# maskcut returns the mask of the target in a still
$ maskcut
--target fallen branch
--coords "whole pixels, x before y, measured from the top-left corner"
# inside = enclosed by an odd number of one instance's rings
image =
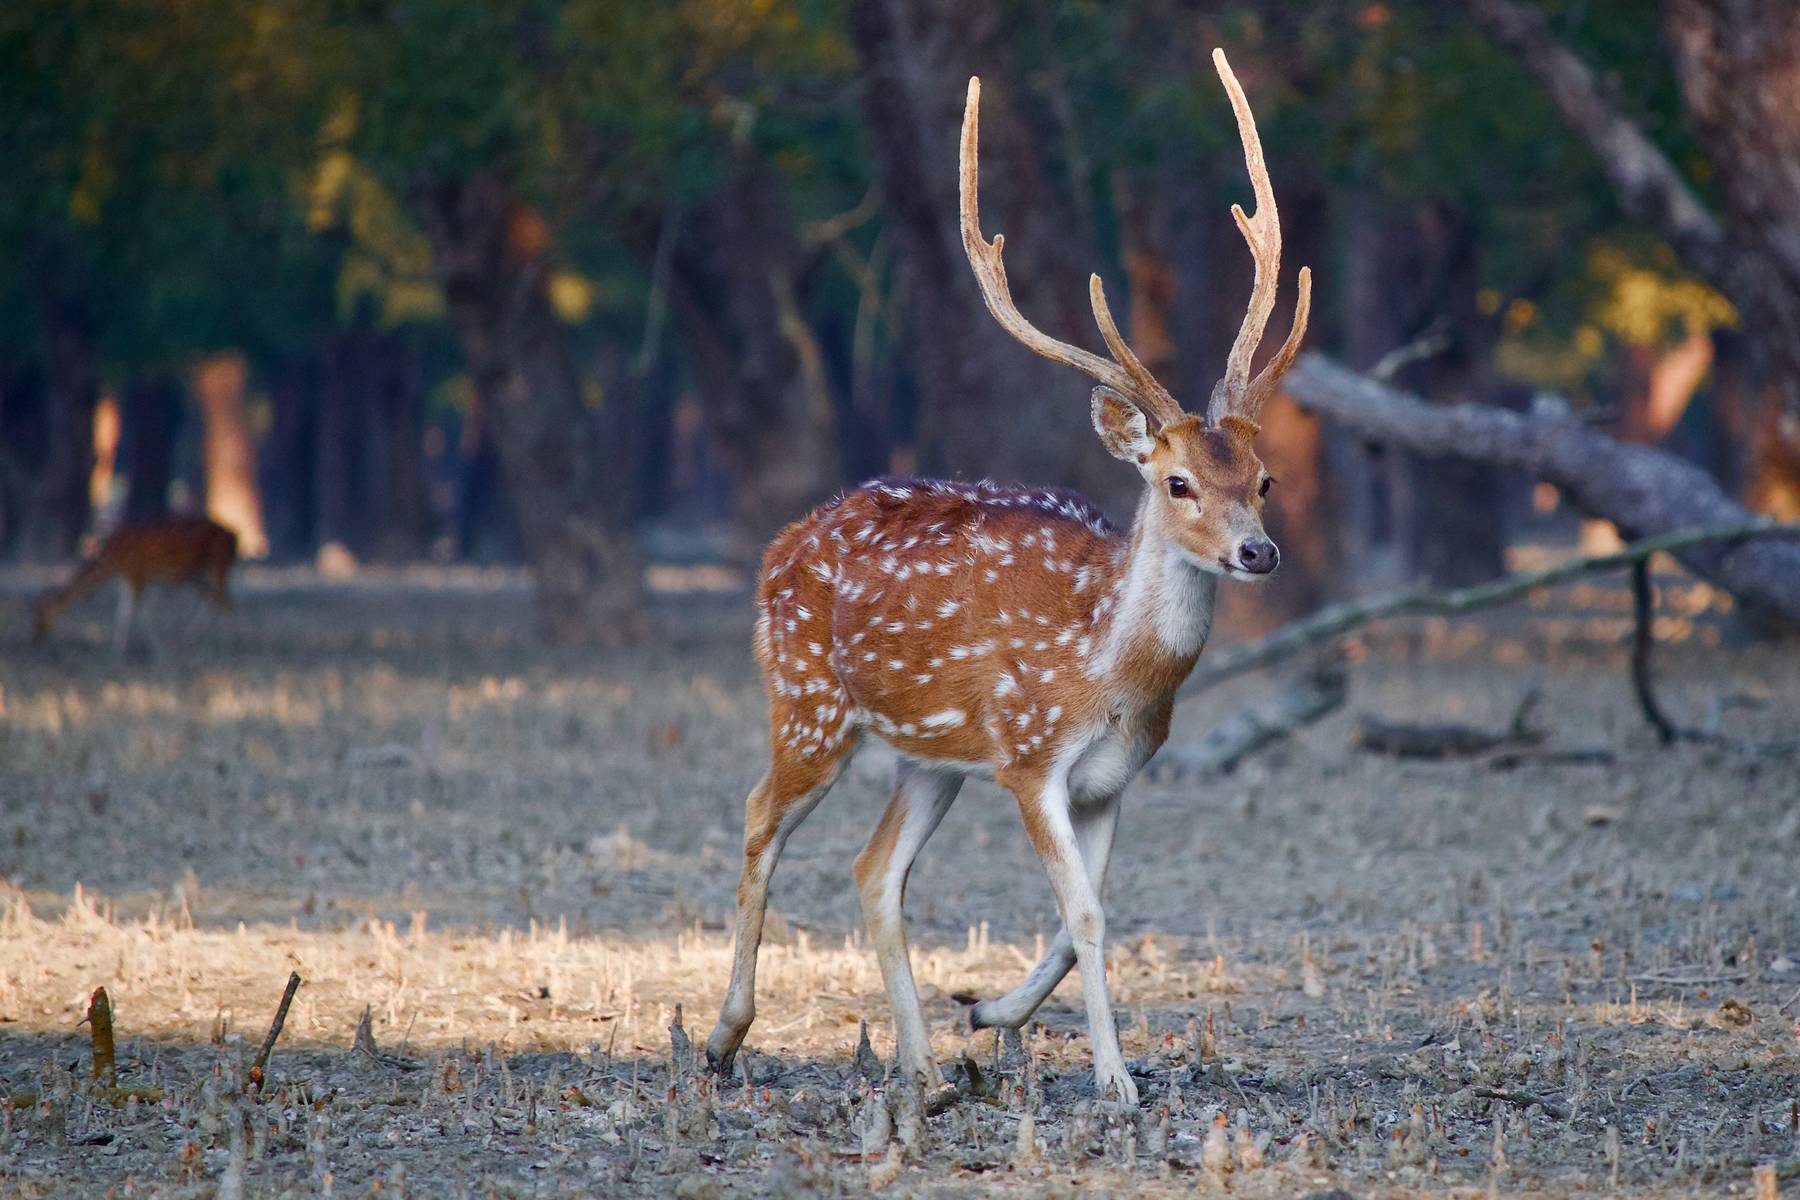
[[[1680,732],[1662,708],[1652,689],[1649,658],[1653,643],[1653,593],[1646,562],[1641,560],[1633,564],[1631,573],[1634,621],[1631,672],[1633,691],[1641,712],[1664,745],[1672,744]]]
[[[1533,747],[1544,741],[1545,733],[1530,724],[1529,717],[1541,694],[1534,687],[1522,699],[1507,729],[1496,732],[1468,725],[1445,723],[1396,723],[1373,717],[1364,718],[1355,737],[1358,749],[1397,758],[1441,760],[1447,758],[1477,757],[1499,750]]]
[[[1319,664],[1304,677],[1281,692],[1268,714],[1245,710],[1234,712],[1192,746],[1167,748],[1152,764],[1151,778],[1161,781],[1191,776],[1229,773],[1252,753],[1319,720],[1341,707],[1347,694],[1346,675],[1341,659],[1334,655]]]
[[[1182,689],[1182,695],[1204,690],[1234,676],[1280,661],[1304,649],[1327,642],[1377,620],[1400,615],[1454,615],[1496,606],[1532,591],[1585,575],[1632,565],[1660,552],[1676,552],[1709,543],[1740,543],[1750,539],[1800,537],[1800,525],[1759,522],[1704,529],[1685,529],[1640,539],[1617,552],[1574,558],[1541,570],[1518,573],[1470,587],[1440,591],[1419,587],[1329,605],[1260,639],[1224,648],[1205,657]]]
[[[1585,766],[1608,765],[1616,761],[1617,756],[1611,750],[1597,746],[1577,746],[1560,748],[1531,745],[1527,746],[1505,746],[1480,759],[1481,764],[1493,770],[1510,770],[1525,765]]]
[[[1353,739],[1357,749],[1384,757],[1418,760],[1438,760],[1476,757],[1504,747],[1534,744],[1535,740],[1521,743],[1506,733],[1497,733],[1463,724],[1391,722],[1378,717],[1364,716]]]
[[[1580,511],[1612,521],[1629,537],[1652,537],[1684,530],[1725,529],[1754,523],[1755,514],[1725,493],[1706,470],[1655,448],[1624,443],[1592,428],[1571,413],[1520,413],[1484,404],[1433,404],[1313,353],[1302,356],[1282,385],[1305,408],[1340,425],[1351,436],[1397,447],[1425,457],[1461,459],[1515,470],[1553,484]],[[1755,540],[1706,538],[1685,541],[1672,550],[1687,569],[1730,592],[1750,609],[1800,621],[1800,544],[1764,536]]]
[[[263,1084],[265,1069],[275,1044],[282,1031],[293,999],[302,981],[297,972],[291,972],[270,1028],[248,1073],[251,1089],[260,1090]]]

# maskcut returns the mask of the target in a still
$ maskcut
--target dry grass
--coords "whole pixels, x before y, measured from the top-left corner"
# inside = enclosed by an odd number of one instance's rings
[[[745,1086],[697,1076],[668,1031],[679,1004],[696,1043],[708,1028],[725,979],[740,797],[760,766],[763,729],[738,606],[727,598],[680,601],[681,643],[607,661],[548,654],[520,627],[521,583],[502,573],[410,573],[327,586],[299,572],[250,573],[237,614],[183,634],[179,603],[165,616],[180,647],[162,660],[113,662],[98,607],[47,655],[0,642],[0,1089],[35,1102],[0,1108],[0,1195],[393,1194],[766,1195],[885,1185],[902,1194],[1216,1191],[1286,1197],[1340,1186],[1355,1195],[1749,1192],[1755,1163],[1795,1164],[1800,1053],[1800,939],[1800,768],[1793,757],[1706,746],[1658,750],[1637,724],[1616,656],[1555,605],[1379,642],[1356,672],[1352,710],[1500,725],[1527,685],[1541,684],[1556,743],[1618,750],[1612,767],[1397,764],[1348,752],[1349,712],[1220,780],[1136,786],[1109,890],[1113,993],[1146,1106],[1131,1116],[1093,1105],[1079,997],[1068,983],[1045,1008],[1027,1060],[966,1029],[956,993],[992,994],[1014,984],[1048,934],[1049,894],[1003,794],[972,785],[921,861],[911,892],[916,966],[940,1062],[978,1061],[995,1094],[925,1119],[852,1068],[859,1021],[891,1052],[879,972],[861,945],[847,864],[885,797],[879,762],[861,764],[797,837],[779,874]],[[1704,647],[1697,635],[1659,660],[1670,704],[1747,739],[1792,737],[1800,654]],[[162,1102],[100,1103],[87,1084],[86,1003],[101,984],[114,1001],[121,1086],[162,1089]],[[290,970],[305,978],[261,1094],[242,1082]],[[0,579],[0,628],[16,630],[21,579]],[[365,1009],[375,1053],[352,1048]],[[1178,733],[1204,729],[1208,711],[1189,708]],[[1214,703],[1260,694],[1250,680]]]

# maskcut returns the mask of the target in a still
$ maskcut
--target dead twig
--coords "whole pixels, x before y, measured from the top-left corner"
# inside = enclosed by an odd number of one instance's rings
[[[92,1053],[92,1078],[105,1087],[116,1087],[115,1041],[109,997],[104,987],[93,990],[85,1019],[89,1025]]]
[[[128,1102],[135,1100],[141,1103],[161,1103],[166,1092],[161,1087],[128,1087],[106,1086],[95,1088],[90,1094],[93,1098],[113,1107],[125,1107]],[[34,1091],[14,1093],[0,1097],[0,1108],[26,1109],[34,1106],[40,1101],[40,1094]]]
[[[1151,769],[1153,779],[1164,780],[1193,776],[1230,773],[1246,758],[1270,744],[1320,720],[1343,706],[1347,692],[1347,676],[1340,656],[1332,653],[1277,696],[1274,705],[1266,714],[1244,709],[1226,718],[1193,745],[1169,749],[1156,760]]]
[[[1650,653],[1654,643],[1653,624],[1654,595],[1646,561],[1640,560],[1632,565],[1631,575],[1634,623],[1632,652],[1630,661],[1633,690],[1641,712],[1664,745],[1672,744],[1681,733],[1663,710],[1653,691],[1650,670]]]
[[[1732,973],[1712,975],[1680,976],[1659,975],[1654,973],[1632,976],[1634,982],[1649,983],[1672,987],[1687,986],[1703,986],[1716,984],[1741,982],[1749,977],[1744,973]]]
[[[372,1014],[369,1006],[365,1006],[356,1027],[352,1049],[363,1054],[384,1069],[410,1071],[419,1069],[419,1063],[381,1052],[375,1043],[372,1032]]]
[[[1387,352],[1369,370],[1371,378],[1384,382],[1391,382],[1400,371],[1410,364],[1437,356],[1450,348],[1454,342],[1447,329],[1448,321],[1439,317],[1420,336]]]
[[[269,1030],[248,1072],[250,1088],[260,1090],[263,1084],[265,1069],[273,1049],[282,1031],[293,999],[302,981],[297,972],[291,972]]]
[[[1715,542],[1735,543],[1750,539],[1800,536],[1800,525],[1760,522],[1706,529],[1689,529],[1643,538],[1614,553],[1573,558],[1542,570],[1516,573],[1484,584],[1438,592],[1420,587],[1329,605],[1262,638],[1209,653],[1180,690],[1185,695],[1204,690],[1237,675],[1278,662],[1306,648],[1327,642],[1379,619],[1405,615],[1457,615],[1502,604],[1530,592],[1586,575],[1633,565],[1657,554]]]
[[[1525,1107],[1536,1105],[1549,1115],[1560,1120],[1568,1120],[1571,1114],[1569,1108],[1553,1100],[1520,1090],[1505,1091],[1489,1088],[1474,1088],[1473,1095]]]
[[[1509,746],[1500,747],[1479,759],[1482,764],[1494,770],[1509,770],[1527,764],[1554,766],[1576,766],[1609,765],[1616,761],[1617,756],[1611,751],[1602,747],[1572,747],[1559,749],[1539,746]]]

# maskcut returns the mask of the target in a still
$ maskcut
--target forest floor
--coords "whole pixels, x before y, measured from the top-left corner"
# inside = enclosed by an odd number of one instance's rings
[[[1019,1048],[967,1030],[965,997],[1009,989],[1055,931],[1050,894],[1007,795],[971,783],[918,864],[908,904],[917,973],[939,1062],[987,1092],[924,1117],[856,1046],[866,1020],[877,1059],[892,1053],[891,1020],[848,870],[887,795],[882,757],[868,752],[794,838],[777,874],[750,1052],[725,1084],[692,1069],[726,981],[743,796],[765,762],[762,705],[741,594],[663,595],[666,641],[625,655],[565,654],[537,643],[521,575],[470,570],[369,572],[332,584],[307,571],[243,570],[235,611],[217,618],[174,596],[153,615],[165,648],[119,662],[107,646],[108,603],[74,613],[45,650],[27,644],[24,599],[44,575],[0,574],[0,1097],[0,1196],[414,1195],[751,1197],[888,1189],[893,1195],[1405,1195],[1733,1194],[1800,1184],[1800,754],[1800,647],[1738,644],[1702,588],[1667,591],[1656,667],[1667,706],[1726,740],[1661,747],[1638,717],[1624,671],[1622,590],[1569,588],[1481,621],[1397,623],[1360,641],[1345,709],[1220,776],[1134,783],[1107,890],[1112,998],[1144,1103],[1133,1113],[1096,1103],[1077,983],[1065,981]],[[1500,730],[1533,687],[1547,752],[1434,762],[1382,758],[1354,747],[1359,719],[1462,722]],[[1219,687],[1177,709],[1178,744],[1281,687],[1281,672]],[[95,1089],[84,1013],[96,986],[111,996],[125,1093]],[[246,1078],[290,971],[304,980],[259,1092]]]

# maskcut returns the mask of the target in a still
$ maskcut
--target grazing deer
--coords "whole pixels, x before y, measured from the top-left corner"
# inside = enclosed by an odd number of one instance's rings
[[[123,527],[106,538],[92,557],[85,561],[67,583],[42,595],[35,605],[34,643],[42,644],[58,616],[67,608],[112,580],[122,583],[114,635],[115,649],[122,654],[127,648],[132,618],[141,593],[150,584],[195,583],[218,609],[231,608],[227,576],[237,557],[237,536],[232,530],[203,517],[179,517]]]
[[[1251,303],[1204,417],[1185,413],[1119,336],[1097,275],[1089,281],[1092,309],[1112,361],[1046,336],[1015,309],[1001,258],[1002,237],[982,238],[977,201],[979,80],[969,84],[961,141],[961,234],[990,314],[1029,349],[1093,377],[1092,422],[1106,449],[1138,470],[1146,485],[1131,529],[1121,533],[1080,496],[1057,490],[898,479],[872,481],[783,530],[768,549],[759,581],[754,646],[771,698],[772,766],[748,796],[735,955],[727,996],[706,1049],[714,1068],[727,1071],[754,1018],[754,977],[770,879],[786,839],[827,793],[865,731],[875,733],[900,753],[893,796],[854,865],[864,916],[895,1014],[900,1068],[935,1085],[937,1073],[909,962],[901,908],[909,868],[969,775],[990,777],[1015,794],[1029,839],[1048,873],[1063,924],[1054,945],[1014,992],[974,1007],[973,1026],[1022,1026],[1071,968],[1079,968],[1100,1093],[1134,1105],[1138,1094],[1121,1054],[1106,988],[1100,896],[1124,787],[1166,739],[1175,690],[1194,665],[1211,627],[1217,578],[1264,579],[1280,561],[1260,517],[1271,480],[1252,448],[1259,409],[1297,353],[1309,315],[1310,271],[1300,269],[1294,323],[1285,343],[1254,379],[1250,365],[1275,303],[1281,247],[1277,210],[1251,110],[1221,51],[1213,59],[1233,106],[1257,203],[1254,216],[1231,209],[1256,261]]]

